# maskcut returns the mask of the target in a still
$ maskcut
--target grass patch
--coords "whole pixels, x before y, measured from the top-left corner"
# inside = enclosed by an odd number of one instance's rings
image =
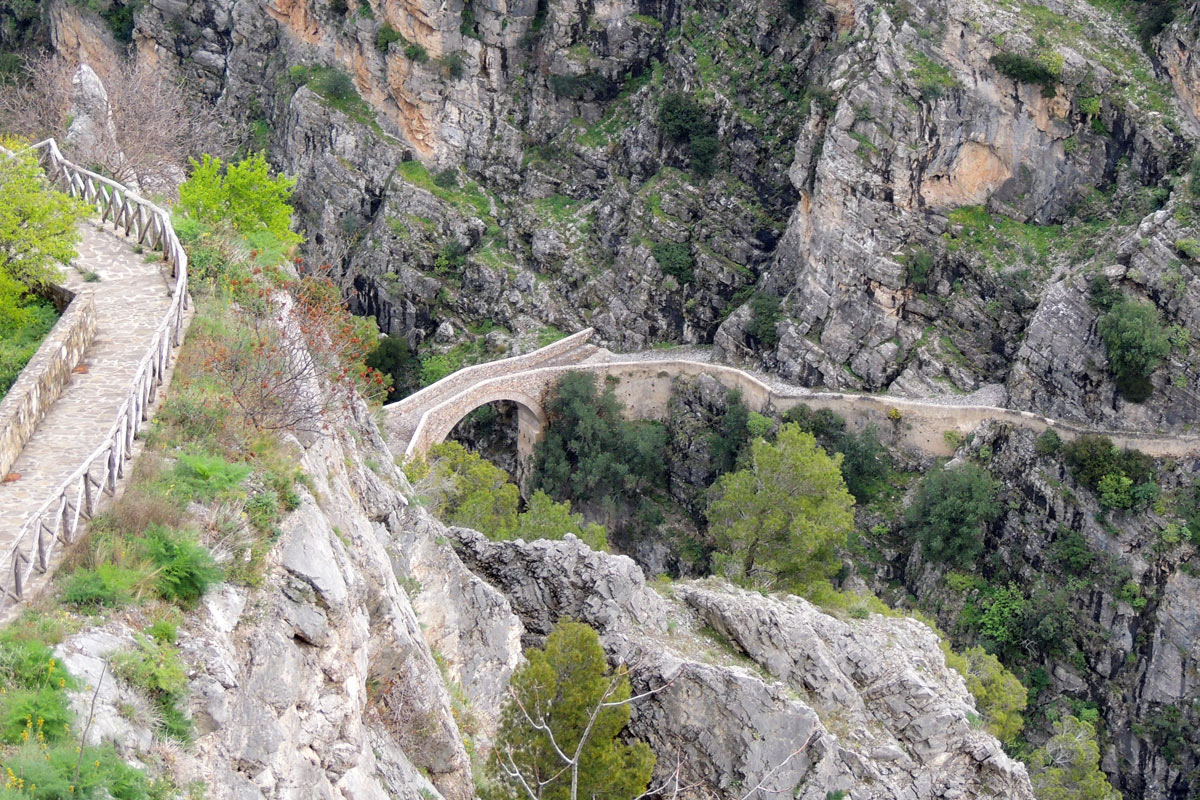
[[[187,677],[179,656],[179,650],[172,643],[144,635],[138,635],[134,649],[118,653],[112,658],[112,667],[115,674],[129,684],[145,692],[154,702],[162,716],[155,724],[158,732],[184,743],[191,738],[191,724],[180,707],[187,694]]]
[[[474,181],[464,176],[460,185],[443,185],[439,183],[436,176],[431,174],[421,162],[413,160],[401,163],[397,169],[401,177],[409,183],[429,191],[439,199],[463,213],[483,219],[490,224],[494,224],[495,220],[491,213],[492,201],[488,194]]]

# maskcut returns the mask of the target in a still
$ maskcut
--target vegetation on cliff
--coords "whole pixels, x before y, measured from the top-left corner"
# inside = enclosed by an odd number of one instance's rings
[[[0,206],[0,398],[8,390],[58,318],[54,306],[37,292],[61,280],[63,267],[74,257],[79,235],[76,226],[85,211],[81,203],[47,185],[34,152],[26,150],[24,142],[0,138],[0,146],[15,152],[11,156],[0,150],[0,195],[6,199]]]

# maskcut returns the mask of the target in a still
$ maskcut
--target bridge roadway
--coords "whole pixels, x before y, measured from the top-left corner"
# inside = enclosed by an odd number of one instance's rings
[[[728,387],[740,389],[747,404],[754,410],[782,412],[800,403],[837,412],[854,428],[874,425],[898,444],[932,455],[949,456],[954,449],[945,434],[952,430],[965,435],[986,420],[996,420],[1039,433],[1051,428],[1067,441],[1087,432],[1107,435],[1119,446],[1140,450],[1154,457],[1183,457],[1200,455],[1200,436],[1096,428],[993,405],[960,403],[956,397],[940,401],[886,396],[815,391],[785,383],[779,379],[708,361],[706,355],[685,347],[617,355],[588,343],[592,330],[586,329],[544,348],[524,355],[465,368],[408,397],[385,406],[387,439],[394,455],[403,460],[424,455],[430,447],[443,441],[466,414],[487,403],[504,400],[516,403],[518,410],[518,455],[522,461],[531,454],[545,424],[544,404],[551,389],[567,371],[584,371],[616,380],[615,392],[631,419],[664,419],[667,413],[674,377],[709,374]]]

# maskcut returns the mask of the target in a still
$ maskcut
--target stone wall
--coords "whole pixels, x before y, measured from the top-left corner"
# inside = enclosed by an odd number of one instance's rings
[[[0,403],[0,476],[6,475],[45,415],[61,393],[94,337],[96,328],[94,296],[88,292],[76,295],[11,388]]]

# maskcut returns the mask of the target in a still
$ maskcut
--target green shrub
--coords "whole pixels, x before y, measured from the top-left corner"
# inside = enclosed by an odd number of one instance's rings
[[[1130,604],[1136,611],[1140,611],[1144,609],[1148,603],[1148,599],[1142,594],[1141,586],[1133,580],[1129,580],[1124,583],[1117,595],[1117,599],[1123,602]]]
[[[353,100],[359,96],[353,80],[346,72],[334,67],[329,67],[318,70],[309,82],[310,87],[330,101],[342,102]]]
[[[665,95],[660,104],[658,120],[661,130],[668,139],[677,143],[686,141],[694,131],[711,126],[707,109],[691,95],[676,92]]]
[[[234,497],[239,494],[239,487],[253,469],[247,464],[229,462],[219,455],[200,452],[191,454],[180,454],[171,474],[172,482],[170,489],[172,495],[178,498],[200,502],[207,502],[217,499]]]
[[[1051,556],[1067,573],[1079,576],[1087,575],[1096,562],[1096,555],[1089,546],[1084,536],[1078,531],[1059,525],[1057,537],[1050,547]]]
[[[858,432],[845,432],[835,436],[830,446],[832,451],[841,453],[843,457],[841,468],[847,487],[859,503],[867,502],[878,492],[890,469],[890,460],[886,450],[883,446],[874,427],[869,426]]]
[[[1104,475],[1099,482],[1097,489],[1101,505],[1107,508],[1128,509],[1133,506],[1133,497],[1132,493],[1133,481],[1121,473]]]
[[[138,634],[134,649],[120,652],[114,655],[111,662],[114,673],[123,680],[147,693],[157,706],[163,717],[158,727],[161,732],[177,740],[186,742],[190,737],[191,728],[190,723],[179,707],[186,698],[187,676],[175,645]]]
[[[1118,388],[1123,396],[1132,402],[1143,402],[1153,390],[1148,378],[1170,353],[1170,343],[1167,331],[1155,306],[1148,302],[1123,299],[1113,305],[1109,311],[1099,319],[1098,328],[1115,375]]]
[[[27,363],[35,355],[43,340],[57,322],[58,314],[52,304],[27,295],[24,285],[0,272],[0,399],[17,379]]]
[[[420,386],[428,386],[455,372],[461,366],[447,354],[430,354],[421,361],[420,374]]]
[[[166,619],[159,619],[150,625],[146,630],[147,634],[156,641],[167,644],[175,644],[177,639],[178,627],[174,622]]]
[[[268,533],[273,531],[280,518],[281,512],[280,497],[276,490],[269,488],[263,491],[256,493],[245,501],[244,510],[253,527],[260,532]]]
[[[795,422],[820,440],[824,440],[844,432],[846,425],[845,419],[830,409],[819,409],[814,411],[807,404],[798,404],[787,411],[783,416],[784,422]]]
[[[1193,261],[1200,261],[1200,240],[1193,238],[1181,238],[1174,241],[1174,247],[1177,253]],[[1200,194],[1200,186],[1195,190]]]
[[[193,606],[209,587],[221,579],[222,573],[207,550],[181,531],[173,531],[162,526],[151,526],[144,535],[144,546],[148,555],[157,567],[156,576],[156,589],[163,599],[188,607]]]
[[[720,145],[717,135],[717,126],[709,111],[691,95],[676,92],[666,95],[660,103],[658,120],[660,128],[667,139],[676,143],[688,142],[689,164],[698,175],[704,178],[713,174]]]
[[[397,335],[380,339],[376,347],[365,359],[365,365],[391,376],[394,390],[391,400],[398,400],[408,395],[420,385],[421,362],[409,346],[406,337]]]
[[[463,57],[460,52],[455,51],[444,55],[439,61],[440,66],[448,77],[455,80],[462,78],[465,73],[465,66]]]
[[[1062,441],[1060,436],[1052,429],[1047,429],[1036,439],[1034,448],[1037,455],[1041,457],[1049,457],[1057,455],[1062,450]]]
[[[751,316],[747,331],[760,345],[764,349],[768,350],[772,349],[778,344],[779,336],[776,327],[781,317],[781,302],[780,298],[760,292],[756,292],[751,301]]]
[[[784,0],[784,6],[788,13],[797,21],[802,21],[806,18],[808,10],[808,0]]]
[[[452,167],[438,171],[433,177],[434,184],[442,188],[450,189],[458,187],[458,170]]]
[[[58,741],[66,736],[72,718],[67,695],[56,686],[44,686],[37,689],[13,689],[0,694],[0,740],[8,744],[18,744],[37,738],[39,734],[49,742]]]
[[[517,518],[517,525],[511,537],[532,541],[540,539],[561,540],[570,532],[594,550],[608,551],[607,531],[600,524],[586,523],[582,515],[573,513],[569,502],[557,503],[544,492],[538,489],[530,498],[525,509]]]
[[[1029,602],[1019,587],[1011,583],[1004,587],[994,587],[985,594],[984,601],[985,609],[979,620],[979,631],[982,636],[1003,648],[1012,647],[1020,642],[1024,633]]]
[[[439,494],[433,510],[441,518],[451,524],[474,529],[493,539],[501,540],[510,538],[516,526],[519,495],[517,488],[509,479],[508,474],[485,459],[455,442],[443,442],[430,449],[427,461],[405,465],[410,480],[422,486],[428,476],[433,476],[432,484],[445,487]]]
[[[710,463],[713,472],[719,476],[734,469],[739,456],[750,437],[749,424],[749,410],[744,401],[740,390],[734,389],[727,397],[724,411],[707,438]]]
[[[132,44],[136,13],[144,4],[144,0],[114,0],[98,12],[117,41],[122,44]]]
[[[65,741],[49,747],[36,743],[24,745],[5,756],[4,767],[21,776],[23,787],[19,793],[9,795],[0,789],[0,798],[30,798],[34,800],[63,800],[68,797],[86,800],[157,800],[174,796],[173,788],[167,780],[158,781],[150,780],[140,771],[126,764],[110,744],[100,747],[86,747],[80,752],[75,743]]]
[[[46,686],[74,686],[76,682],[66,673],[61,664],[54,656],[52,650],[39,639],[20,639],[13,636],[11,628],[0,641],[0,685],[10,688],[15,687],[34,689]]]
[[[944,641],[942,646],[948,664],[962,675],[969,691],[975,698],[977,707],[984,718],[986,729],[1004,743],[1013,741],[1023,728],[1025,721],[1022,714],[1028,702],[1028,694],[1021,682],[992,655],[979,646],[972,647],[960,654],[954,653]]]
[[[403,40],[402,35],[389,23],[385,22],[381,27],[377,33],[375,43],[376,48],[381,51],[386,52],[392,44]]]
[[[914,249],[905,260],[905,280],[919,290],[925,290],[934,265],[934,256],[924,247]]]
[[[991,57],[989,61],[1000,73],[1019,83],[1038,84],[1042,86],[1042,95],[1053,98],[1058,77],[1042,60],[1011,53],[1000,53]]]
[[[924,555],[931,560],[944,562],[960,568],[971,568],[983,549],[985,527],[999,518],[1001,511],[997,498],[1000,486],[985,470],[974,464],[967,464],[955,469],[942,468],[925,474],[913,503],[905,511],[905,527],[922,545]]]
[[[867,502],[876,494],[891,468],[889,455],[879,439],[877,430],[871,425],[857,432],[847,431],[845,419],[829,409],[813,410],[805,404],[798,404],[786,412],[783,418],[785,422],[794,422],[815,436],[826,450],[843,454],[841,468],[847,487],[859,503]]]
[[[426,48],[422,45],[416,42],[405,44],[404,51],[405,57],[412,61],[419,63],[423,63],[427,62],[429,57]]]
[[[696,175],[700,177],[710,177],[716,172],[717,160],[720,149],[720,141],[714,134],[698,134],[689,137],[690,166]]]
[[[435,260],[434,269],[435,273],[442,276],[457,274],[465,266],[468,248],[456,240],[451,240],[442,245]]]
[[[774,427],[774,421],[770,418],[757,412],[750,411],[747,418],[746,427],[750,440],[767,438],[771,433]]]
[[[1105,276],[1098,274],[1092,277],[1089,282],[1089,303],[1103,311],[1107,311],[1124,298],[1120,290],[1113,286]]]
[[[619,85],[611,79],[601,73],[592,71],[577,75],[557,74],[550,75],[548,79],[549,87],[556,97],[583,100],[587,99],[599,101],[611,99],[616,96],[619,90]]]
[[[0,144],[19,151],[14,155],[0,159],[0,196],[5,198],[0,207],[0,255],[0,274],[29,288],[57,282],[61,277],[60,265],[68,263],[76,256],[75,245],[79,238],[76,222],[88,212],[87,206],[74,198],[55,190],[49,186],[33,151],[21,149],[20,143],[0,137]]]
[[[1064,449],[1065,460],[1076,481],[1094,490],[1098,488],[1100,480],[1106,475],[1118,471],[1119,452],[1109,437],[1095,434],[1086,434],[1077,437],[1066,445]]]
[[[119,607],[131,603],[135,598],[139,586],[145,582],[147,576],[144,571],[106,563],[91,569],[87,568],[79,569],[68,576],[62,586],[61,598],[64,603],[85,610]]]
[[[666,274],[673,276],[682,284],[691,284],[694,279],[694,261],[690,247],[687,243],[659,242],[652,246],[652,253],[661,270]]]
[[[192,173],[179,189],[179,209],[202,221],[214,224],[227,222],[244,235],[265,233],[285,247],[302,242],[302,237],[291,230],[292,207],[290,200],[295,181],[282,175],[271,178],[264,154],[256,153],[236,163],[225,164],[218,158],[205,154],[200,161],[191,160]]]

